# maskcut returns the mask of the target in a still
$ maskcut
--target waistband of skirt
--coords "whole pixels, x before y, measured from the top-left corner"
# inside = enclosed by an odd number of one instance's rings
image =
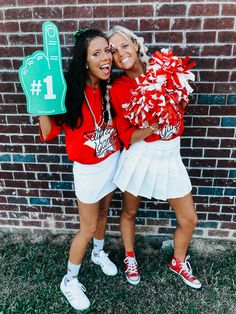
[[[155,141],[151,142],[145,142],[144,140],[136,143],[142,143],[143,146],[144,144],[147,148],[149,147],[155,149],[169,150],[172,149],[180,147],[180,138],[179,136],[171,140],[166,141],[160,140]]]

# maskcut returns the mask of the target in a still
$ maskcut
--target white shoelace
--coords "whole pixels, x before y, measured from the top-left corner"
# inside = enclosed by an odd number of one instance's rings
[[[124,261],[126,265],[128,262],[128,266],[126,271],[124,272],[128,272],[132,274],[136,274],[138,273],[137,266],[138,266],[137,262],[135,258],[131,257],[127,256],[129,257],[126,257]]]
[[[189,277],[191,278],[191,277],[193,278],[194,276],[192,274],[192,269],[190,264],[187,260],[191,257],[188,255],[185,260],[185,262],[182,262],[181,265],[180,274],[182,271],[186,271],[187,272]]]

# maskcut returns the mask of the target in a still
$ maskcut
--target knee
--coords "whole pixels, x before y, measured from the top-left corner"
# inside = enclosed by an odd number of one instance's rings
[[[198,218],[196,213],[192,214],[191,216],[187,217],[182,217],[178,222],[180,226],[184,228],[188,228],[195,229],[198,223]]]
[[[129,220],[134,220],[136,218],[137,210],[133,209],[130,209],[126,207],[124,207],[122,211],[122,215],[125,217]]]
[[[102,218],[106,218],[108,215],[109,209],[105,206],[101,205],[103,206],[100,206],[99,216]]]
[[[81,226],[80,231],[81,234],[88,242],[95,236],[97,227],[98,226],[92,225],[88,226]]]

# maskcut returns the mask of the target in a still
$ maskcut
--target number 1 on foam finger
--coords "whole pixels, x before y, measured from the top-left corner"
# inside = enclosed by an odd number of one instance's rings
[[[47,93],[48,94],[44,95],[44,99],[48,100],[52,99],[56,99],[56,94],[53,94],[53,82],[52,77],[53,76],[49,75],[48,76],[44,78],[43,82],[47,83],[46,84]]]

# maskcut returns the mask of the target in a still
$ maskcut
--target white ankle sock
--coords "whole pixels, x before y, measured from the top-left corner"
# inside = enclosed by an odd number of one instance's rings
[[[68,260],[68,265],[67,270],[66,279],[69,281],[77,277],[78,276],[79,270],[81,266],[81,264],[75,264],[69,261]]]
[[[93,250],[94,254],[99,254],[99,251],[103,250],[104,244],[104,239],[100,240],[99,240],[95,238],[93,238]]]

